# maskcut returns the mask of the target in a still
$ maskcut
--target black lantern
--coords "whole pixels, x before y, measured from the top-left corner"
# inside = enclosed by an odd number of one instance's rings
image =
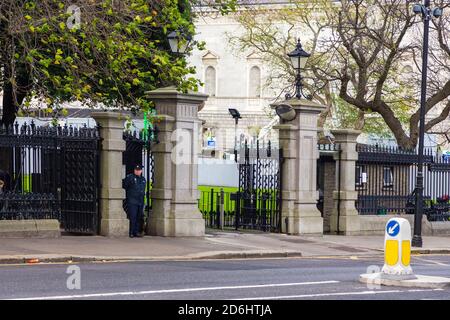
[[[288,55],[295,70],[297,70],[304,69],[306,65],[307,61],[310,56],[310,54],[303,50],[300,39],[298,39],[297,45],[295,49],[295,50],[288,54]]]
[[[174,31],[169,34],[167,38],[168,38],[169,44],[172,52],[176,54],[185,54],[192,40],[192,36],[190,35],[186,35],[177,31]]]
[[[288,56],[290,59],[293,67],[296,71],[297,72],[296,79],[296,98],[299,99],[303,96],[302,89],[302,81],[301,70],[305,68],[307,61],[310,56],[310,54],[303,50],[300,39],[299,38],[295,49],[295,50],[288,54]]]

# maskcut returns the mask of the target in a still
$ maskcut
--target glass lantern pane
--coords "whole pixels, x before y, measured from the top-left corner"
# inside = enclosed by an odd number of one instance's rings
[[[299,69],[300,64],[299,57],[292,57],[290,58],[294,69]]]
[[[175,38],[170,38],[169,40],[169,44],[171,49],[173,53],[178,53],[179,51],[178,44],[178,40]]]
[[[306,65],[308,58],[306,57],[301,57],[300,60],[300,65],[301,69],[304,69]]]

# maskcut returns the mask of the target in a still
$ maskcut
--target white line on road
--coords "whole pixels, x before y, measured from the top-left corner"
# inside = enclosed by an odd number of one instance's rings
[[[449,264],[446,264],[439,261],[427,259],[415,257],[415,259],[425,262],[430,263],[427,265],[433,265],[446,266],[446,267],[450,266]]]
[[[225,290],[250,289],[253,288],[281,287],[296,286],[313,285],[330,284],[334,284],[339,283],[339,281],[332,280],[328,281],[306,282],[291,283],[271,284],[253,285],[233,286],[213,287],[193,288],[171,289],[158,290],[129,292],[118,292],[104,293],[86,294],[72,295],[58,296],[36,297],[9,299],[10,300],[55,300],[66,299],[89,298],[111,297],[116,296],[127,296],[138,295],[155,294],[170,293],[193,292],[202,291]]]
[[[395,290],[375,291],[371,291],[349,292],[341,292],[325,293],[311,294],[297,295],[283,296],[261,297],[244,298],[234,299],[231,300],[273,300],[284,299],[307,298],[321,297],[334,296],[340,296],[363,295],[371,295],[387,293],[394,293],[417,292],[424,292],[437,291],[441,291],[444,289],[417,289],[413,290]]]

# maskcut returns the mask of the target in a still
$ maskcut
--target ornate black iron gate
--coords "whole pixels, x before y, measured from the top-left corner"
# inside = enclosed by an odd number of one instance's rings
[[[0,147],[2,152],[0,158],[0,170],[6,183],[0,194],[0,219],[10,220],[21,219],[58,219],[64,231],[88,234],[97,234],[99,215],[98,204],[99,182],[99,147],[100,139],[97,128],[52,127],[36,126],[33,122],[30,124],[16,125],[8,127],[0,127]]]
[[[62,222],[64,229],[69,232],[92,234],[97,234],[99,226],[98,221],[99,175],[99,138],[97,130],[84,128],[68,131],[65,127],[60,144],[61,173],[60,191]]]
[[[258,140],[255,145],[248,145],[247,140],[240,150],[239,165],[239,190],[237,194],[236,205],[236,228],[255,229],[264,231],[281,232],[281,180],[282,156],[282,149],[272,148],[270,143],[261,145]]]

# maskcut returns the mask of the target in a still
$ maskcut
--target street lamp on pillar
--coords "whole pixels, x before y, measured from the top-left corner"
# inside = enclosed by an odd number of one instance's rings
[[[192,40],[192,36],[178,31],[172,31],[167,37],[171,50],[173,53],[182,55],[186,53],[189,47]]]
[[[192,40],[192,35],[185,35],[184,33],[177,31],[172,31],[167,37],[171,51],[175,54],[181,56],[185,54],[189,48],[190,44]],[[144,113],[144,131],[143,129],[145,139],[148,141],[149,137],[150,137],[149,132],[149,120],[148,113],[146,110]],[[153,127],[155,131],[158,128]]]
[[[240,119],[242,118],[238,110],[233,108],[229,108],[229,112],[235,121],[235,133],[234,152],[235,160],[237,163],[237,128],[239,120]]]
[[[302,96],[306,98],[303,93],[302,89],[302,81],[303,79],[301,75],[301,70],[305,68],[307,61],[310,56],[310,54],[303,50],[300,39],[298,40],[295,50],[288,54],[291,61],[293,67],[296,71],[296,81],[295,86],[296,88],[295,97],[300,100]]]
[[[423,205],[423,199],[424,183],[423,179],[424,147],[425,131],[426,99],[428,62],[429,40],[429,28],[432,17],[438,18],[443,15],[443,10],[440,8],[431,9],[431,0],[424,0],[424,4],[415,4],[412,11],[416,14],[421,14],[424,22],[423,52],[421,89],[420,114],[419,144],[418,155],[418,166],[415,191],[416,198],[414,226],[414,234],[412,240],[412,246],[417,247],[422,247],[423,243],[422,238],[422,227]]]

